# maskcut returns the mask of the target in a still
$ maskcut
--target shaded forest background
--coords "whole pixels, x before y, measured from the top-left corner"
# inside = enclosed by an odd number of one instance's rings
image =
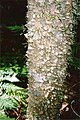
[[[27,13],[26,6],[26,0],[0,0],[0,119],[9,120],[14,120],[13,118],[17,119],[18,120],[25,120],[26,111],[27,105],[27,100],[26,102],[27,96],[27,89],[24,88],[27,88],[27,71],[25,54],[27,49],[27,43],[26,39],[23,34],[25,32],[25,28],[24,26],[26,22],[26,11]]]
[[[6,70],[10,70],[8,71],[12,70],[12,71],[17,73],[18,78],[24,81],[26,80],[26,76],[27,72],[25,64],[26,64],[25,54],[27,47],[25,47],[26,41],[26,40],[23,34],[23,27],[26,22],[26,16],[25,18],[27,10],[26,9],[26,0],[13,0],[15,1],[9,0],[1,0],[0,3],[0,7],[1,13],[0,18],[1,16],[0,27],[0,35],[1,33],[0,40],[0,46],[1,50],[0,51],[0,65],[1,69]]]

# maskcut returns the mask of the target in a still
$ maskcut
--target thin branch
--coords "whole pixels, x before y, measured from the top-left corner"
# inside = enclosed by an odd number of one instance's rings
[[[73,105],[74,101],[75,103],[74,99],[71,103],[71,108],[74,114],[80,118],[80,115],[74,110]]]

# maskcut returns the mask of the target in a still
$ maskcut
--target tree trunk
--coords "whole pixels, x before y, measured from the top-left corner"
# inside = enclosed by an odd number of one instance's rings
[[[64,83],[66,79],[67,73],[67,59],[70,54],[70,46],[72,43],[72,36],[73,38],[72,31],[72,21],[73,17],[72,12],[72,0],[28,0],[28,15],[27,13],[28,21],[27,25],[28,29],[28,33],[26,36],[28,39],[28,48],[27,55],[28,59],[29,77],[29,83],[28,87],[29,89],[28,108],[28,119],[31,120],[52,120],[59,119],[59,115],[60,105],[63,99],[67,99],[67,97],[65,94],[66,89]]]

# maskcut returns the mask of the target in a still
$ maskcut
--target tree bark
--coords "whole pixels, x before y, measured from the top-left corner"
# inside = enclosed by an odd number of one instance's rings
[[[52,120],[59,119],[59,118],[60,112],[59,114],[60,105],[63,99],[68,99],[66,95],[65,94],[66,88],[64,84],[66,80],[67,72],[67,60],[70,54],[70,46],[72,43],[73,34],[72,33],[72,22],[73,18],[72,9],[72,4],[73,4],[72,0],[28,0],[28,11],[27,15],[28,19],[28,22],[26,26],[28,27],[28,34],[25,35],[28,39],[28,49],[27,54],[28,60],[27,64],[29,71],[29,83],[28,87],[29,91],[28,106],[28,119],[31,120]]]

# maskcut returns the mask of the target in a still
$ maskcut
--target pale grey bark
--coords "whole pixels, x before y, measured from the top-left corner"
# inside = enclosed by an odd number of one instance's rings
[[[28,108],[28,119],[31,120],[52,120],[57,119],[59,118],[59,114],[60,104],[62,100],[63,99],[67,99],[67,98],[66,94],[64,94],[66,89],[64,83],[66,79],[67,73],[67,69],[66,71],[67,65],[67,59],[70,54],[70,46],[72,43],[72,36],[73,38],[72,29],[72,22],[73,18],[72,11],[72,4],[73,4],[72,0],[28,0],[28,12],[27,16],[28,18],[28,22],[26,26],[28,27],[28,34],[24,35],[28,38],[28,50],[26,54],[28,58],[27,67],[28,65],[29,71],[29,83],[28,87],[29,89]]]

